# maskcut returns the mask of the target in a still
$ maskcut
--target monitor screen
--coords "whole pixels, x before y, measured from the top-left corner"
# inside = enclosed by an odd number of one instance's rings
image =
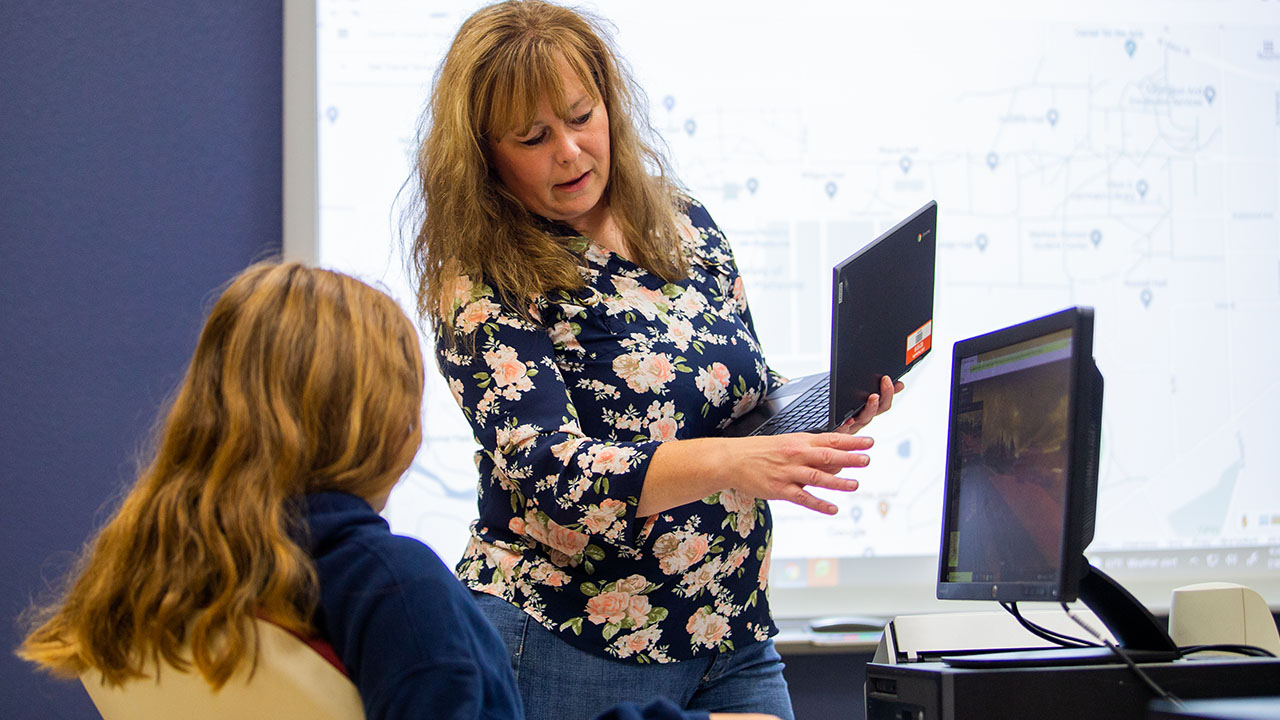
[[[938,597],[948,599],[1072,601],[1078,597],[1078,583],[1085,566],[1082,552],[1092,538],[1097,486],[1098,439],[1101,416],[1101,379],[1092,360],[1092,309],[1072,308],[1061,312],[956,343],[953,358]]]

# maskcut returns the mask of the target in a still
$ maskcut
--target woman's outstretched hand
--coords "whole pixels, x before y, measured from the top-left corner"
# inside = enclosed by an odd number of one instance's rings
[[[735,438],[706,438],[663,443],[655,452],[648,470],[637,510],[639,516],[644,517],[703,498],[725,489],[733,489],[756,498],[787,501],[829,515],[837,513],[837,506],[810,493],[807,488],[817,487],[850,493],[858,488],[858,481],[837,476],[843,469],[867,467],[870,459],[864,452],[872,447],[873,439],[855,434],[877,416],[890,409],[895,393],[904,390],[902,382],[894,383],[886,376],[881,379],[880,393],[870,395],[863,410],[833,432],[817,434],[803,433]]]
[[[846,492],[855,491],[859,485],[857,480],[840,477],[836,474],[845,469],[866,467],[871,459],[863,452],[872,447],[874,441],[869,437],[832,432],[819,434],[798,433],[770,436],[755,436],[731,439],[733,446],[724,462],[723,485],[756,498],[787,501],[824,514],[833,515],[838,511],[837,506],[810,493],[807,488],[816,487]]]
[[[836,476],[842,469],[867,467],[870,458],[863,452],[873,446],[871,437],[831,432],[818,434],[803,433],[735,438],[708,438],[664,443],[654,452],[636,513],[643,517],[698,500],[726,489],[733,489],[751,497],[787,501],[828,515],[837,513],[837,506],[813,495],[806,489],[811,486],[847,492],[857,490],[858,481]]]

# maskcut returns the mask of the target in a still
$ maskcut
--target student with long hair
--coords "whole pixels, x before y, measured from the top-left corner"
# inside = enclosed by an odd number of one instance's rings
[[[503,644],[454,575],[426,545],[392,533],[378,512],[419,449],[423,368],[417,331],[392,298],[351,277],[296,264],[262,264],[249,268],[231,282],[210,311],[188,371],[158,429],[154,453],[120,506],[86,549],[60,600],[34,612],[33,627],[17,654],[57,674],[74,677],[95,668],[110,686],[151,677],[161,663],[199,674],[218,689],[257,655],[256,617],[304,637],[317,636],[331,644],[359,692],[368,718],[523,718],[522,707]],[[670,704],[656,703],[644,709],[620,705],[611,717],[686,718]]]

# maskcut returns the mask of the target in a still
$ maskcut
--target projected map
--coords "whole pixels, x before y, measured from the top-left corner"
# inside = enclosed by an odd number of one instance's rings
[[[775,582],[782,586],[823,581],[811,559],[937,555],[951,343],[1078,303],[1097,308],[1095,354],[1107,388],[1095,551],[1280,545],[1280,321],[1280,2],[1237,0],[1221,3],[1081,3],[1041,19],[1022,6],[914,4],[907,10],[830,9],[827,3],[599,3],[592,6],[616,25],[618,45],[649,95],[652,122],[666,140],[679,176],[725,231],[735,249],[768,359],[782,374],[799,375],[827,367],[831,266],[932,198],[939,203],[934,353],[905,378],[908,388],[868,430],[877,440],[871,467],[855,473],[863,489],[835,500],[842,512],[828,519],[775,502]],[[460,22],[477,4],[323,0],[318,4],[321,262],[380,282],[412,308],[400,250],[396,196],[408,174],[416,121],[438,60]],[[386,510],[394,529],[425,539],[449,562],[460,555],[474,510],[474,443],[455,403],[430,366],[423,451]],[[1280,568],[1280,556],[1254,553],[1237,559]]]

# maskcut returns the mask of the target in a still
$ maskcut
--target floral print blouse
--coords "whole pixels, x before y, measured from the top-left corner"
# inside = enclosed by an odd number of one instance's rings
[[[782,380],[766,367],[729,244],[702,206],[693,201],[678,219],[691,276],[673,284],[581,237],[568,240],[581,254],[582,290],[554,292],[533,302],[531,323],[483,282],[460,278],[453,296],[453,343],[437,340],[438,364],[478,440],[479,516],[457,573],[470,588],[505,598],[576,647],[633,662],[670,662],[740,647],[775,634],[766,598],[771,522],[767,503],[729,489],[647,518],[635,514],[651,454],[664,441],[715,435]]]

